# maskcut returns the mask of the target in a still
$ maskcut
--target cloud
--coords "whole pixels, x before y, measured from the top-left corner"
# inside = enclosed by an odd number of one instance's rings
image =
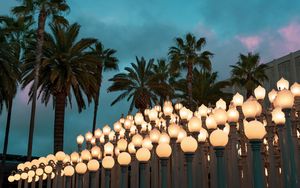
[[[257,49],[257,48],[260,44],[262,42],[262,38],[258,36],[236,36],[237,39],[246,47],[248,51],[252,51],[256,49]]]
[[[300,23],[294,21],[288,24],[288,25],[281,28],[278,31],[282,38],[282,42],[285,44],[282,47],[290,51],[292,51],[299,50],[300,46]]]

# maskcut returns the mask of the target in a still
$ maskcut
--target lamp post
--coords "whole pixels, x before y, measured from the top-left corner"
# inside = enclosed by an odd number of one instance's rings
[[[73,176],[75,171],[73,167],[74,166],[69,165],[64,168],[64,172],[66,177],[65,186],[65,188],[73,188],[71,187],[75,185],[72,185],[72,176]]]
[[[89,186],[90,188],[99,187],[99,183],[98,183],[96,174],[99,169],[100,165],[98,161],[95,159],[93,159],[89,161],[87,165],[88,169],[90,173],[89,174],[90,181],[89,182]]]
[[[141,148],[137,150],[136,157],[139,162],[139,188],[143,188],[148,187],[148,185],[145,181],[146,175],[145,169],[146,171],[146,166],[148,162],[151,157],[151,154],[149,150],[145,148]]]
[[[127,183],[127,177],[128,165],[129,165],[131,161],[131,157],[129,153],[125,152],[123,152],[119,154],[117,160],[121,167],[121,179],[120,188],[126,188],[128,184]]]
[[[77,164],[75,168],[75,170],[78,175],[77,184],[77,188],[84,188],[83,181],[83,176],[86,172],[87,171],[87,167],[85,163],[81,162]]]
[[[77,142],[78,150],[79,154],[82,150],[82,145],[84,141],[84,137],[82,135],[78,135],[77,138]]]
[[[102,161],[102,165],[105,170],[105,188],[110,188],[110,182],[111,170],[113,167],[115,163],[114,159],[112,158],[114,157],[109,156],[105,156]]]
[[[214,148],[217,160],[217,187],[220,188],[226,188],[227,186],[227,180],[225,170],[225,169],[224,150],[226,145],[228,142],[228,135],[223,131],[219,129],[213,131],[210,136],[210,142]]]
[[[245,127],[245,132],[246,136],[250,141],[250,143],[252,151],[252,157],[253,161],[252,163],[253,167],[252,168],[253,172],[252,172],[254,179],[254,187],[257,188],[261,188],[265,187],[263,178],[264,176],[264,168],[262,164],[261,152],[261,148],[262,140],[266,133],[266,131],[264,125],[260,122],[256,120],[253,120],[248,123]]]
[[[156,151],[157,156],[160,158],[161,172],[161,188],[167,188],[167,168],[168,160],[172,153],[172,149],[169,144],[165,143],[161,143],[157,146]]]
[[[187,178],[186,176],[187,182],[187,187],[189,188],[193,188],[193,180],[192,167],[192,163],[194,156],[195,151],[197,150],[198,144],[197,140],[194,138],[190,136],[183,138],[180,145],[182,150],[184,153],[185,158],[187,165],[186,172]]]

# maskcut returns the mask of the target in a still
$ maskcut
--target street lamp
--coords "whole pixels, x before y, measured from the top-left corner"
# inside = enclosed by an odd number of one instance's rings
[[[215,120],[214,115],[210,115],[206,118],[205,123],[208,130],[216,129],[217,128],[217,124]]]
[[[188,123],[188,129],[190,133],[191,133],[194,138],[197,138],[198,135],[200,130],[201,130],[202,126],[202,122],[200,118],[199,120],[199,118],[195,116],[191,118]]]
[[[100,164],[99,163],[96,159],[93,159],[89,161],[87,165],[88,169],[90,173],[89,176],[90,174],[90,187],[99,187],[99,183],[97,182],[97,178],[96,174],[99,168],[100,168]]]
[[[125,152],[123,152],[119,154],[117,160],[121,167],[121,181],[120,188],[126,188],[127,186],[127,180],[126,173],[127,175],[128,165],[129,165],[131,161],[131,157],[129,153]]]
[[[263,176],[264,178],[263,172],[263,168],[261,156],[261,148],[262,140],[266,133],[266,131],[264,125],[260,122],[256,120],[254,120],[249,122],[249,123],[245,125],[245,133],[246,137],[250,140],[250,143],[252,151],[252,157],[253,161],[252,163],[253,167],[252,168],[253,172],[252,172],[254,179],[254,187],[257,188],[261,188],[265,187],[264,185]]]
[[[76,172],[78,175],[78,184],[77,182],[78,188],[82,188],[84,187],[83,184],[84,183],[83,180],[83,176],[86,172],[87,171],[87,167],[85,163],[81,162],[77,164],[75,168]]]
[[[187,165],[187,169],[186,167],[187,173],[186,171],[187,179],[187,187],[189,188],[193,188],[193,180],[192,167],[192,163],[195,151],[197,150],[198,144],[197,140],[194,138],[190,136],[183,138],[180,144],[181,148],[184,153],[185,158]]]
[[[84,137],[82,135],[78,135],[77,138],[78,152],[81,152],[82,148],[82,145],[84,141]]]
[[[218,109],[214,109],[213,114],[214,119],[217,125],[218,126],[222,129],[224,128],[227,121],[227,114],[225,110],[221,108],[216,108]]]
[[[277,89],[280,90],[286,89],[287,91],[289,88],[289,82],[282,77],[278,82],[277,80]]]
[[[66,176],[66,180],[65,187],[67,188],[71,188],[72,186],[71,179],[72,181],[72,176],[73,176],[75,171],[73,167],[74,166],[69,165],[65,167],[64,170],[64,175]]]
[[[111,170],[113,167],[115,163],[114,159],[110,156],[105,156],[102,161],[102,165],[105,170],[105,188],[110,188],[110,180]]]
[[[156,153],[159,158],[160,158],[161,170],[161,188],[167,188],[167,168],[168,160],[172,153],[172,149],[170,145],[167,143],[161,143],[157,146],[156,151]]]
[[[242,106],[242,105],[244,101],[244,97],[238,93],[237,93],[233,96],[233,100],[232,101],[235,107],[236,106],[237,107],[238,106]]]
[[[257,100],[263,100],[265,98],[266,92],[265,88],[263,88],[263,87],[259,85],[254,91],[254,94]]]
[[[217,109],[220,108],[224,110],[226,110],[227,106],[226,108],[226,103],[221,97],[216,103],[216,107]]]
[[[151,158],[151,154],[149,150],[145,148],[140,148],[136,153],[136,157],[139,162],[139,188],[145,188],[147,184],[146,184],[145,180],[146,174],[146,165],[150,159]]]
[[[212,132],[210,136],[210,142],[214,148],[217,160],[217,182],[218,188],[226,188],[227,186],[226,176],[225,169],[224,150],[228,142],[228,135],[223,131],[219,129],[217,129]]]

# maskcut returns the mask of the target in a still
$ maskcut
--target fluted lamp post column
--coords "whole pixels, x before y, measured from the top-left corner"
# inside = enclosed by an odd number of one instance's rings
[[[167,168],[168,160],[172,153],[172,150],[171,146],[167,143],[161,143],[157,146],[156,151],[156,153],[160,160],[161,170],[161,188],[167,188]],[[174,168],[173,170],[175,170]]]
[[[217,187],[220,188],[226,188],[227,186],[227,180],[225,171],[225,167],[224,150],[228,142],[228,135],[223,131],[219,129],[217,129],[212,132],[209,139],[210,139],[210,142],[214,148],[217,160]]]
[[[253,120],[246,124],[245,125],[245,133],[246,137],[250,140],[251,150],[252,148],[252,158],[253,162],[252,163],[253,167],[252,168],[253,172],[252,172],[254,179],[254,183],[253,181],[254,188],[262,188],[265,186],[263,178],[264,176],[263,171],[264,173],[264,168],[262,164],[261,152],[261,148],[262,140],[266,133],[266,131],[264,125],[260,122],[256,120]]]
[[[111,174],[111,170],[113,167],[115,163],[114,159],[112,158],[114,157],[109,156],[105,156],[102,161],[102,165],[105,170],[105,188],[110,188]]]
[[[187,178],[186,176],[187,182],[187,187],[189,188],[193,188],[193,180],[192,167],[192,163],[194,156],[195,151],[197,150],[198,144],[197,140],[191,136],[189,136],[184,138],[183,138],[180,144],[181,148],[184,153],[185,158],[187,165],[186,172]]]
[[[75,185],[72,185],[72,176],[74,175],[75,171],[73,166],[69,165],[65,167],[64,170],[64,174],[66,178],[65,184],[65,188],[73,188],[71,187]]]
[[[128,165],[129,165],[131,161],[131,157],[129,153],[125,152],[123,152],[119,154],[117,160],[121,167],[121,179],[120,188],[127,188],[127,177]]]
[[[90,181],[89,182],[89,186],[90,188],[99,187],[98,183],[97,182],[97,178],[96,174],[100,167],[100,166],[99,162],[95,159],[93,159],[89,161],[87,165],[89,172]]]
[[[145,148],[140,148],[136,153],[136,157],[139,162],[139,188],[143,188],[148,187],[145,180],[146,176],[146,166],[151,157],[151,154],[149,150]]]
[[[77,164],[75,168],[76,172],[78,175],[77,184],[77,188],[84,188],[83,181],[83,176],[86,172],[87,171],[87,167],[85,163],[81,162]]]

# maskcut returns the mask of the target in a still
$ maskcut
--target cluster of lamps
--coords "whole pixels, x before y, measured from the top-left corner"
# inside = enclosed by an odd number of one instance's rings
[[[289,82],[282,78],[277,83],[277,91],[273,89],[268,94],[269,101],[264,101],[267,91],[259,85],[254,91],[254,96],[244,101],[244,97],[238,93],[233,98],[229,106],[222,98],[212,107],[207,107],[203,104],[194,112],[185,107],[180,102],[173,105],[171,101],[165,101],[163,106],[158,105],[132,115],[122,116],[113,126],[113,130],[107,125],[102,128],[77,137],[78,150],[69,155],[62,151],[24,163],[19,164],[17,168],[8,178],[8,182],[15,182],[20,187],[36,186],[41,187],[102,187],[147,187],[151,188],[184,187],[216,187],[220,188],[227,187],[278,187],[295,188],[300,186],[299,180],[300,172],[300,141],[299,130],[300,120],[298,116],[300,112],[300,85],[296,82],[289,88]]]

